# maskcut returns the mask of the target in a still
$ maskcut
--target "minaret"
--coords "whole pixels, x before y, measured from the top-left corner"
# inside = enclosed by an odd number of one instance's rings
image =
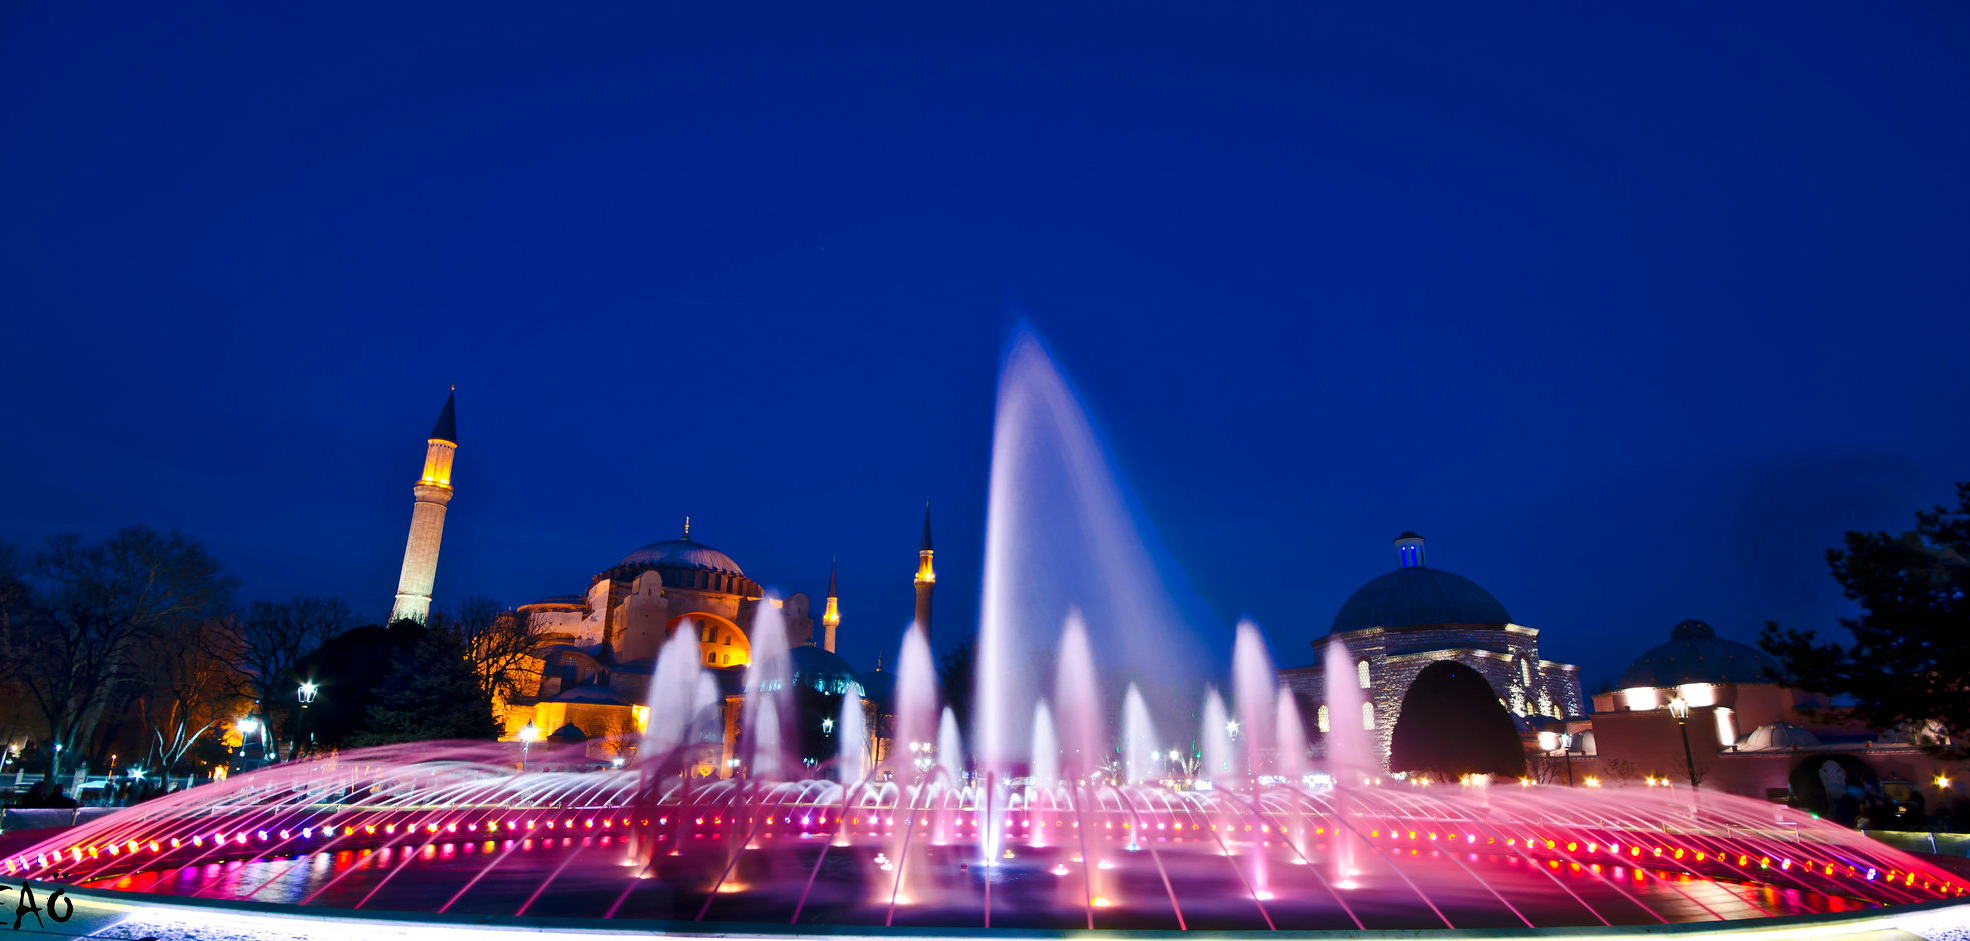
[[[822,621],[824,628],[823,649],[834,653],[836,645],[836,631],[841,619],[838,611],[835,564],[831,563],[830,579]]]
[[[454,409],[455,385],[427,441],[427,452],[422,474],[414,486],[415,504],[400,577],[390,622],[406,619],[424,622],[429,613],[446,508],[452,496],[451,474],[456,442]]]
[[[932,605],[932,593],[935,581],[932,559],[933,555],[929,506],[927,500],[920,553],[919,570],[915,577],[916,602],[915,622],[924,633],[926,641],[930,638]]]

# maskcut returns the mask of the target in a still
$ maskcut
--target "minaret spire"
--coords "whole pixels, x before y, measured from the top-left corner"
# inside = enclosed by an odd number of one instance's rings
[[[831,560],[830,577],[822,620],[824,631],[823,649],[834,653],[836,644],[836,630],[840,623],[836,584],[836,564]]]
[[[413,515],[390,622],[407,619],[424,622],[429,613],[445,514],[452,495],[451,476],[457,437],[455,426],[455,389],[454,385],[427,440],[427,451],[422,474],[414,485]]]
[[[919,570],[915,578],[916,601],[915,622],[924,633],[926,640],[930,637],[932,604],[932,592],[934,588],[935,576],[932,560],[933,554],[931,534],[930,503],[926,499],[922,539],[920,551]]]

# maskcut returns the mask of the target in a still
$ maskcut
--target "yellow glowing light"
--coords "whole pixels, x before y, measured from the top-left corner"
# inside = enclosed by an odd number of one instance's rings
[[[1934,780],[1935,786],[1940,789],[1946,789],[1951,787],[1951,780],[1947,775],[1939,773]]]

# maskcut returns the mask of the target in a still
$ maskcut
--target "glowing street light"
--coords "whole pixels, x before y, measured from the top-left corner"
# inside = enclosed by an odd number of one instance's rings
[[[1697,771],[1694,762],[1688,736],[1687,723],[1690,713],[1690,704],[1679,694],[1669,701],[1667,708],[1678,724],[1681,734],[1686,757],[1686,764],[1693,792],[1698,786]]]
[[[539,738],[540,730],[531,719],[525,725],[517,734],[523,744],[523,758],[519,769],[524,772],[524,765],[530,753],[531,743]]]
[[[1227,721],[1226,727],[1228,735],[1234,742],[1236,740],[1239,730],[1239,722],[1235,719]]]

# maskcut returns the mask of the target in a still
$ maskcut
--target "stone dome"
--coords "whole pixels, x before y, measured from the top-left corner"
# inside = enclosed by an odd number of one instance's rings
[[[1777,669],[1778,663],[1766,653],[1749,645],[1717,637],[1713,628],[1704,621],[1684,620],[1672,628],[1669,641],[1646,652],[1628,666],[1617,685],[1621,688],[1679,686],[1686,683],[1739,684],[1772,683],[1765,671]]]
[[[1345,601],[1335,618],[1331,630],[1336,633],[1375,627],[1396,627],[1452,623],[1469,624],[1511,623],[1511,616],[1499,601],[1479,585],[1459,575],[1417,564],[1399,569],[1370,580]]]
[[[1795,724],[1784,722],[1775,722],[1762,725],[1747,735],[1738,748],[1742,751],[1755,751],[1789,749],[1816,748],[1821,747],[1822,742],[1814,733]]]
[[[619,565],[710,571],[744,577],[744,573],[731,558],[718,550],[685,537],[650,544],[637,549],[624,558]]]
[[[863,695],[863,687],[853,668],[841,657],[816,645],[809,644],[793,648],[789,652],[789,677],[792,686],[810,688],[822,693],[849,695],[859,698]]]

